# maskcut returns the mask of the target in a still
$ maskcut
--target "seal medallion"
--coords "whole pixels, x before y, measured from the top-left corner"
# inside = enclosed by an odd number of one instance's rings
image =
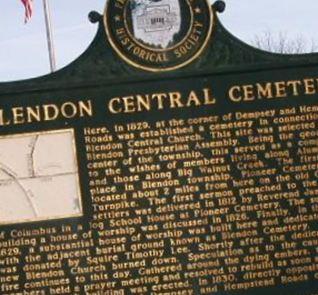
[[[138,68],[155,72],[175,70],[189,64],[202,54],[210,38],[213,27],[214,19],[214,15],[210,6],[207,0],[109,0],[106,6],[104,16],[104,22],[108,39],[111,45],[121,58],[131,65]]]

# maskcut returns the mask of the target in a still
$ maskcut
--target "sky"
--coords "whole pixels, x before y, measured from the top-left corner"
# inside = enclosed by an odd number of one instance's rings
[[[256,36],[261,36],[266,32],[270,32],[274,35],[285,34],[291,39],[301,36],[309,45],[313,42],[318,44],[318,20],[317,16],[318,6],[318,1],[314,0],[278,0],[226,0],[227,8],[220,18],[224,26],[233,34],[247,43],[252,43]],[[34,0],[34,16],[28,24],[24,24],[24,8],[19,0],[0,0],[0,82],[27,79],[47,74],[50,70],[47,49],[44,17],[43,13],[42,0]],[[58,69],[66,66],[84,52],[93,39],[97,28],[97,24],[91,24],[88,20],[88,13],[93,10],[103,13],[106,0],[49,0],[52,17],[54,40],[56,51]]]

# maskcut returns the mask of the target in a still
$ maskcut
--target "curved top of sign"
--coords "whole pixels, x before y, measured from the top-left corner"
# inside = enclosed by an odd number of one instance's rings
[[[215,5],[210,6],[206,0],[109,0],[103,16],[95,12],[95,19],[100,25],[94,40],[86,51],[76,60],[64,68],[52,74],[28,80],[0,83],[0,96],[8,94],[49,89],[56,89],[60,90],[81,87],[94,87],[98,85],[109,85],[157,79],[168,79],[180,77],[231,72],[242,73],[253,70],[286,68],[303,65],[311,65],[318,64],[318,54],[286,55],[270,53],[258,49],[246,44],[235,37],[225,29],[218,18]]]

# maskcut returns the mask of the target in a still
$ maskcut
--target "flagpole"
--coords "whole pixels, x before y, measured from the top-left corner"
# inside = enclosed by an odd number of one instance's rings
[[[55,72],[56,70],[56,60],[54,44],[53,39],[53,35],[51,19],[50,9],[48,0],[43,0],[44,13],[45,17],[46,29],[47,38],[48,50],[49,55],[51,72]]]

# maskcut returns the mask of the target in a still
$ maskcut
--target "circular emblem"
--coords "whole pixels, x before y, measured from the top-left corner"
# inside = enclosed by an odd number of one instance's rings
[[[174,70],[184,66],[190,63],[199,56],[205,48],[210,38],[212,30],[214,17],[211,7],[206,0],[109,0],[105,7],[104,20],[107,35],[112,47],[119,55],[123,59],[128,63],[138,68],[154,72]]]

